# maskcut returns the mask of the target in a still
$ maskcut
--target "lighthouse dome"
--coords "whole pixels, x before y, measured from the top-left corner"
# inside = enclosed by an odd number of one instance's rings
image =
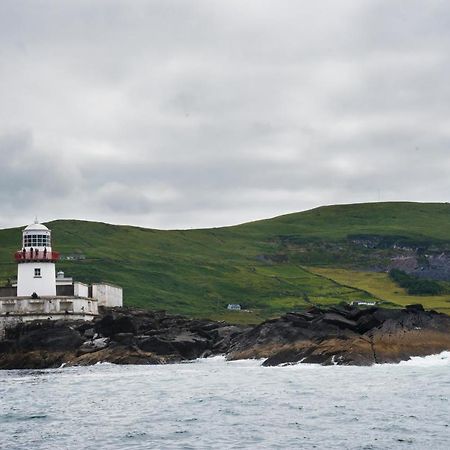
[[[29,225],[22,231],[49,231],[49,230],[45,225],[38,223],[34,223]]]

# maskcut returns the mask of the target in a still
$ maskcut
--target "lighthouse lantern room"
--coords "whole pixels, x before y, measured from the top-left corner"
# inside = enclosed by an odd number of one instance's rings
[[[51,240],[51,231],[44,225],[36,222],[26,227],[23,231],[22,249],[15,254],[15,258],[18,263],[17,290],[17,296],[56,296],[56,280],[55,263],[59,258],[59,253],[52,251]]]

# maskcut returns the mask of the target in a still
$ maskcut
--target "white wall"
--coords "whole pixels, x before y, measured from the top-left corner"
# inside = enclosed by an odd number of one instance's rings
[[[88,285],[80,282],[75,282],[73,283],[74,287],[74,294],[75,296],[84,297],[88,297]]]
[[[98,303],[95,299],[81,298],[74,298],[73,301],[73,312],[77,314],[83,313],[88,314],[98,314]],[[62,301],[61,299],[60,302]]]
[[[97,299],[98,301],[98,306],[115,307],[123,307],[123,291],[121,287],[111,285],[102,283],[104,284],[92,284],[92,298]]]
[[[30,262],[28,263],[19,263],[18,266],[17,289],[17,296],[31,296],[35,291],[38,296],[56,296],[56,284],[55,277],[56,279],[55,265],[54,263],[46,262]],[[35,268],[40,268],[41,272],[41,277],[35,277]]]
[[[16,314],[26,316],[46,315],[44,318],[59,319],[61,314],[70,316],[75,315],[98,315],[98,303],[95,299],[71,297],[60,297],[35,299],[27,298],[19,298],[9,297],[0,299],[0,315],[6,314],[13,316]]]

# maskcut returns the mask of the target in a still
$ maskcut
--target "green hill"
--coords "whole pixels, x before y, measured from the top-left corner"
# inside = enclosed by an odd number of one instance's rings
[[[393,256],[414,253],[420,260],[428,252],[444,252],[450,249],[450,205],[446,204],[380,203],[330,206],[231,227],[207,229],[166,231],[73,220],[59,220],[47,224],[53,233],[53,247],[64,256],[82,255],[85,259],[63,260],[56,266],[77,279],[88,282],[109,281],[124,286],[125,304],[160,309],[198,316],[227,317],[226,309],[227,303],[239,303],[253,313],[240,313],[239,320],[253,321],[289,310],[303,308],[311,304],[328,305],[346,301],[379,298],[377,294],[352,283],[344,283],[315,271],[315,267],[371,271],[385,270]],[[11,254],[20,247],[21,228],[0,230],[0,280],[6,282],[7,278],[15,275],[16,267]],[[443,295],[437,307],[447,311],[449,297]],[[413,303],[421,300],[412,298]]]

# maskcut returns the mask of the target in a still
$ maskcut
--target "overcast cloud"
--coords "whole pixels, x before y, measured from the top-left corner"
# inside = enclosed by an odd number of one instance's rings
[[[386,200],[447,201],[450,196],[450,1],[359,0],[322,1],[206,0],[202,1],[84,0],[2,0],[0,7],[0,227],[28,224],[36,215],[44,221],[60,218],[76,218],[157,228],[183,228],[227,225],[302,210],[325,204]]]

